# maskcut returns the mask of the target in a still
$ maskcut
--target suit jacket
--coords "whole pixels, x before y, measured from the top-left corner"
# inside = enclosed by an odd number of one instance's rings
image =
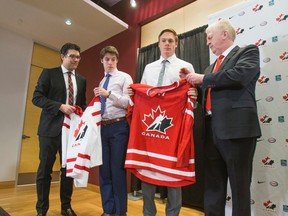
[[[203,80],[202,89],[207,93],[207,88],[211,88],[212,122],[212,129],[216,136],[221,139],[247,138],[250,137],[260,137],[261,135],[255,96],[255,86],[260,74],[259,50],[257,46],[253,45],[248,45],[248,46],[241,48],[237,46],[230,51],[223,61],[217,73],[212,73],[215,63],[207,67],[207,68],[204,72],[205,75]],[[205,104],[205,95],[204,97],[203,104]]]
[[[42,110],[38,130],[38,135],[41,136],[51,137],[55,137],[59,135],[62,129],[63,119],[64,121],[64,115],[59,109],[61,105],[66,103],[67,92],[64,78],[63,73],[61,67],[50,69],[43,69],[43,70],[39,78],[34,92],[32,101],[34,105],[35,105],[43,109]],[[86,79],[76,72],[75,75],[77,86],[77,96],[75,104],[79,106],[84,110],[86,107]]]

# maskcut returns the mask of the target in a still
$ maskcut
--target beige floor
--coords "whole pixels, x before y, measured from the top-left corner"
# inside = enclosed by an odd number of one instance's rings
[[[24,186],[13,188],[4,189],[0,189],[0,206],[12,216],[31,216],[36,215],[35,207],[36,197],[35,185],[28,186]],[[102,212],[101,204],[101,200],[98,187],[93,185],[89,185],[88,188],[76,188],[73,193],[72,204],[73,208],[78,215],[79,216],[100,216]],[[60,216],[59,193],[59,183],[55,183],[51,185],[50,198],[50,208],[47,216]],[[142,200],[132,201],[134,200],[128,200],[128,216],[142,216]],[[180,216],[204,216],[204,213],[194,210],[190,208],[182,207],[181,211]],[[156,199],[157,209],[158,209],[157,216],[164,216],[165,206],[160,199]]]

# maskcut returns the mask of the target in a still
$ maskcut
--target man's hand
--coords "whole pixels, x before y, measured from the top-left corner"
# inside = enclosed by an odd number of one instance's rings
[[[195,86],[203,83],[204,74],[203,76],[203,74],[193,73],[189,73],[186,77],[186,79],[190,84],[195,85]]]
[[[135,95],[134,94],[134,90],[129,86],[128,85],[127,92],[128,90],[128,95],[131,96]]]
[[[106,99],[109,95],[109,91],[108,91],[105,89],[101,87],[97,87],[93,89],[94,94],[97,98],[99,96],[106,97]]]
[[[187,68],[181,68],[180,73],[179,71],[179,75],[180,79],[185,79],[187,75],[191,73]]]
[[[74,113],[76,109],[75,107],[67,104],[63,104],[61,105],[59,110],[63,113],[69,115],[72,113]]]
[[[187,95],[191,98],[196,100],[198,96],[198,93],[197,88],[193,87],[191,89],[190,87],[187,93]]]

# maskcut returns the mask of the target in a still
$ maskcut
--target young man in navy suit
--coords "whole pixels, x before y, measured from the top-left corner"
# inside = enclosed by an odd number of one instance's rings
[[[203,107],[207,106],[207,92],[210,91],[211,105],[206,111],[205,126],[206,130],[205,151],[206,160],[204,206],[206,216],[225,216],[225,211],[227,182],[229,178],[232,194],[233,211],[232,216],[251,216],[250,197],[250,186],[252,174],[252,165],[256,144],[256,139],[261,136],[255,97],[255,86],[260,74],[259,51],[258,47],[254,45],[249,45],[242,48],[238,46],[233,45],[236,35],[235,30],[229,22],[225,20],[221,20],[207,27],[207,44],[212,52],[217,56],[221,56],[222,62],[217,72],[215,70],[216,62],[207,67],[203,74],[189,73],[186,78],[191,84],[200,85],[203,92]]]
[[[50,69],[43,69],[36,85],[32,101],[34,105],[39,106],[42,110],[38,129],[39,143],[40,150],[39,155],[40,162],[37,173],[36,186],[37,184],[37,195],[38,199],[36,205],[37,215],[42,216],[46,215],[49,207],[49,195],[52,169],[55,161],[57,152],[59,152],[61,159],[61,136],[62,126],[64,118],[64,114],[72,114],[75,110],[74,105],[77,105],[84,109],[86,108],[86,79],[75,71],[80,61],[80,48],[77,44],[65,43],[60,51],[60,56],[62,61],[62,65],[56,68]],[[61,167],[60,188],[61,210],[61,215],[68,216],[76,216],[76,214],[71,207],[71,198],[73,190],[73,179],[66,176],[66,169]],[[69,91],[69,86],[73,89]]]

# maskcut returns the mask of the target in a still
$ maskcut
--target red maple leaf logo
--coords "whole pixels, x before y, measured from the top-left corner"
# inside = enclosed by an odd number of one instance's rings
[[[261,161],[263,162],[261,163],[266,164],[266,162],[271,158],[267,157]]]
[[[156,109],[157,110],[152,109],[152,111],[149,115],[145,114],[144,115],[144,119],[141,121],[146,125],[147,129],[145,130],[149,131],[153,131],[158,132],[165,134],[167,129],[173,126],[172,122],[172,118],[168,118],[166,115],[166,111],[162,111],[159,105]]]
[[[269,204],[273,203],[270,201],[272,200],[269,200],[263,203],[265,207],[269,206]]]
[[[77,129],[75,129],[74,134],[75,139],[78,135],[83,124],[84,126],[85,124],[86,123],[82,121],[84,120],[81,120],[77,127]]]
[[[165,113],[165,111],[161,111],[161,109],[159,105],[156,109],[157,110],[152,109],[152,113],[151,113],[148,115],[144,114],[144,119],[142,121],[147,127],[152,124],[155,120],[156,117],[160,115],[165,116],[166,111]]]

